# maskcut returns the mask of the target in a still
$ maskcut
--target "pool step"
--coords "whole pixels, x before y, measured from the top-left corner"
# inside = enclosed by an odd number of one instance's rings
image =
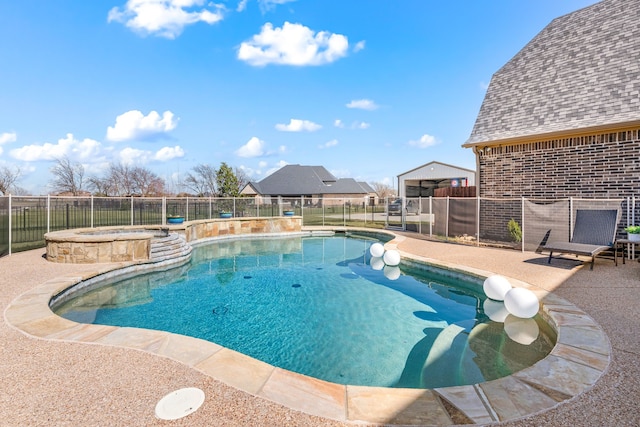
[[[150,255],[150,261],[155,263],[170,260],[179,259],[190,256],[192,250],[191,246],[187,244],[186,240],[182,235],[175,233],[171,233],[165,237],[154,237],[151,242]]]

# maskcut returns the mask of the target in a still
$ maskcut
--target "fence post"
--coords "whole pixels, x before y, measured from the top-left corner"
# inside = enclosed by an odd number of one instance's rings
[[[476,198],[476,246],[480,246],[480,214],[481,210],[480,209],[481,200],[479,195],[477,195]]]
[[[446,217],[445,230],[445,234],[446,240],[449,240],[449,234],[448,230],[449,224],[449,206],[450,196],[446,196]]]
[[[134,224],[134,203],[133,196],[130,196],[131,201],[130,199],[131,207],[130,209],[131,213],[131,224],[129,225],[133,226]]]
[[[418,196],[418,234],[422,234],[422,196]]]
[[[571,241],[573,234],[573,197],[570,197],[569,200],[569,210],[570,208],[569,217],[570,221],[569,228],[569,241]]]
[[[524,253],[525,239],[525,198],[523,195],[521,198],[521,222],[522,226],[521,231],[521,252]]]
[[[432,237],[433,233],[433,224],[435,220],[435,216],[433,213],[433,196],[429,196],[429,236]]]
[[[167,209],[166,202],[167,204],[166,197],[162,197],[162,209],[161,207],[162,215],[162,220],[161,224],[164,225],[166,225],[166,215]]]
[[[364,196],[363,199],[363,205],[364,225],[366,228],[367,218],[366,220],[367,208],[368,196]]]
[[[94,197],[92,193],[90,200],[90,227],[93,228],[94,228]]]
[[[13,254],[12,253],[12,195],[10,192],[8,200],[8,218],[9,216],[8,223],[8,230],[9,250],[9,255]]]
[[[209,206],[208,219],[212,219],[212,199],[210,195],[209,198]]]
[[[50,195],[47,195],[47,233],[50,232],[50,222],[51,214],[50,199]]]

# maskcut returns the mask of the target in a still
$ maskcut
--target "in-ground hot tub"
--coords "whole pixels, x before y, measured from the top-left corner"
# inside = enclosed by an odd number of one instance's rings
[[[152,262],[151,243],[154,238],[166,237],[168,232],[180,234],[188,242],[213,238],[244,235],[300,232],[302,223],[302,217],[246,217],[226,219],[212,219],[188,221],[182,224],[134,226],[122,226],[76,229],[51,232],[45,234],[47,260],[54,262],[68,263]]]
[[[48,261],[63,263],[96,263],[119,262],[137,262],[149,260],[150,256],[151,240],[155,237],[167,237],[169,228],[154,228],[128,227],[110,227],[67,230],[45,233],[46,249],[46,257]]]

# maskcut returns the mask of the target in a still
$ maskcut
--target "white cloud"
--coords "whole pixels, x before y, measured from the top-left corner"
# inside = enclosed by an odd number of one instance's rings
[[[29,162],[43,160],[54,160],[66,156],[78,161],[87,160],[96,161],[102,154],[102,148],[100,142],[91,139],[77,140],[69,133],[65,138],[61,139],[55,144],[49,143],[45,143],[41,145],[33,144],[14,149],[10,151],[11,157],[20,160]]]
[[[265,142],[256,137],[252,137],[246,144],[242,146],[236,151],[236,155],[240,157],[246,158],[257,157],[261,156],[265,154],[264,148],[265,146]]]
[[[413,140],[409,141],[409,145],[414,146],[420,148],[427,148],[433,146],[437,144],[435,137],[427,134],[424,134],[419,140],[415,141]]]
[[[208,2],[204,8],[205,0],[128,0],[122,8],[114,7],[109,11],[107,21],[113,21],[125,24],[129,28],[143,34],[151,34],[173,39],[180,35],[185,26],[201,22],[213,24],[223,19],[224,6]]]
[[[334,126],[340,128],[344,128],[344,124],[341,119],[336,119],[334,122]]]
[[[9,133],[5,132],[0,134],[0,145],[7,143],[13,142],[17,141],[17,134],[14,132]]]
[[[0,145],[7,143],[14,142],[18,139],[16,133],[12,132],[13,133],[4,133],[0,134]],[[0,154],[4,153],[3,152],[3,148],[1,146],[0,148]]]
[[[163,162],[178,158],[184,157],[184,151],[179,145],[174,147],[164,147],[160,149],[156,152],[154,156],[154,160]]]
[[[363,40],[356,43],[353,49],[354,52],[357,52],[364,49],[365,47],[366,42]]]
[[[370,127],[370,123],[364,122],[355,122],[352,124],[352,128],[355,129],[363,129],[361,130],[367,129]]]
[[[107,139],[114,142],[134,140],[150,140],[169,132],[176,128],[178,120],[171,111],[165,111],[161,117],[156,111],[152,111],[145,117],[142,112],[136,110],[131,110],[120,115],[116,118],[116,122],[114,126],[107,129]]]
[[[368,99],[361,99],[359,100],[353,100],[347,104],[346,103],[346,107],[356,109],[370,110],[375,110],[380,107],[373,101]]]
[[[300,24],[285,22],[282,28],[273,28],[272,23],[266,23],[262,28],[260,34],[254,35],[250,41],[241,43],[237,58],[254,66],[265,66],[269,64],[292,65],[296,66],[321,65],[333,62],[347,54],[348,46],[348,40],[346,36],[322,31],[314,34],[312,30]]]
[[[265,176],[268,176],[285,166],[289,164],[289,163],[283,160],[280,160],[280,161],[276,163],[274,167],[271,168],[265,172]]]
[[[245,10],[248,0],[240,0],[240,1],[237,6],[236,9],[237,12],[241,12]]]
[[[295,0],[258,0],[259,6],[260,4],[260,9],[264,12],[270,10],[274,8],[278,5],[281,5],[287,3],[297,1]]]
[[[260,161],[258,164],[258,165],[260,168],[264,168],[269,164],[265,161]]]
[[[318,148],[322,149],[327,148],[333,147],[337,145],[338,145],[338,140],[334,139],[318,146]]]
[[[310,121],[306,120],[294,119],[290,119],[290,123],[288,125],[284,124],[276,124],[275,128],[280,131],[293,132],[304,132],[302,131],[312,132],[316,131],[322,128],[322,126]]]
[[[483,81],[479,83],[479,85],[482,90],[484,91],[488,90],[489,86],[489,84]]]
[[[130,147],[128,147],[121,150],[118,156],[120,161],[124,164],[130,165],[137,164],[145,164],[150,160],[153,155],[150,151],[146,150],[142,150]]]
[[[118,154],[119,160],[125,164],[145,164],[152,161],[165,162],[176,158],[180,158],[184,156],[184,151],[179,145],[174,147],[163,147],[155,152],[147,150],[143,150],[131,147],[123,148]]]

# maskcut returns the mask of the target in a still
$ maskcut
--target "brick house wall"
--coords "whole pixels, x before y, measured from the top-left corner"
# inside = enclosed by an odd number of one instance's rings
[[[626,132],[610,133],[494,147],[478,151],[480,197],[488,197],[566,198],[571,197],[616,198],[639,195],[640,187],[640,129]]]
[[[489,146],[477,149],[479,196],[483,198],[517,198],[513,201],[505,200],[484,202],[480,210],[481,238],[503,240],[508,237],[505,225],[510,218],[521,218],[521,204],[518,198],[523,197],[538,199],[559,199],[573,197],[577,198],[614,199],[640,195],[640,129],[620,132],[603,133],[501,146]]]

